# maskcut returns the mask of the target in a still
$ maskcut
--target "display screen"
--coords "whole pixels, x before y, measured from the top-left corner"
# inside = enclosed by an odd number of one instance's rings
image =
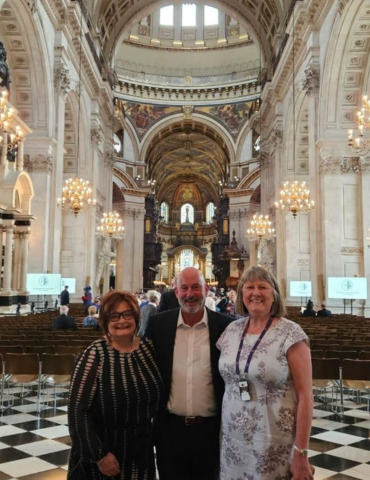
[[[31,295],[59,295],[61,291],[61,274],[43,274],[27,274],[27,289]]]
[[[312,293],[312,282],[310,281],[291,281],[290,284],[290,296],[293,297],[311,297]]]
[[[68,290],[70,294],[72,294],[76,293],[76,279],[74,278],[61,278],[61,286],[59,294],[63,289],[64,291],[64,287],[67,286],[69,287]]]
[[[328,277],[328,298],[333,299],[367,299],[367,278],[349,277]]]

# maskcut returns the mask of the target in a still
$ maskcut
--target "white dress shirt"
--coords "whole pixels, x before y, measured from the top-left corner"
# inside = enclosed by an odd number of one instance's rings
[[[216,415],[216,406],[212,378],[210,356],[210,347],[208,323],[208,316],[206,310],[204,309],[203,319],[192,327],[185,324],[180,310],[177,327],[174,350],[171,389],[168,405],[168,409],[171,413],[182,416],[200,416],[207,417]]]

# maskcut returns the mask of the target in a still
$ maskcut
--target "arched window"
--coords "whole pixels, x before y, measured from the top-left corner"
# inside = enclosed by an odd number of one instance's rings
[[[194,266],[194,252],[191,250],[185,249],[187,250],[183,250],[180,255],[180,271],[181,271],[185,268]]]
[[[215,207],[213,202],[209,202],[206,207],[206,221],[207,223],[211,223],[215,214]]]
[[[184,204],[181,208],[181,223],[190,222],[190,223],[194,223],[194,208],[191,204],[187,203],[188,204]]]
[[[219,21],[218,16],[218,9],[213,7],[208,6],[204,6],[204,24],[205,26],[209,26],[218,25]]]
[[[168,223],[169,217],[169,208],[167,203],[162,201],[160,209],[160,214],[162,218],[164,223]]]
[[[160,8],[160,25],[167,26],[173,26],[174,22],[174,5],[164,7]]]
[[[182,26],[185,27],[195,27],[196,25],[196,5],[194,4],[183,4],[182,7]]]

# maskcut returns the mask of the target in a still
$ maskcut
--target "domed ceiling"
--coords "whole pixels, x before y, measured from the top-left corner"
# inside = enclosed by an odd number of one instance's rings
[[[226,166],[228,162],[227,153],[220,140],[212,136],[212,132],[204,133],[200,125],[183,125],[179,124],[166,131],[159,134],[150,146],[147,162],[150,178],[156,181],[157,189],[157,197],[159,201],[166,201],[170,203],[179,184],[184,182],[195,183],[199,186],[204,204],[210,201],[216,202],[218,197],[217,187],[219,180],[225,177]]]

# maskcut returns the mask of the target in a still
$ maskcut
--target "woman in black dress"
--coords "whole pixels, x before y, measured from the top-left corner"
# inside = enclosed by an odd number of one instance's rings
[[[156,364],[154,351],[150,340],[145,338],[139,339],[136,335],[140,314],[138,304],[134,296],[128,292],[120,292],[115,290],[108,293],[103,297],[100,308],[100,320],[105,337],[96,341],[84,351],[76,366],[72,379],[69,398],[68,413],[69,426],[72,444],[68,473],[68,480],[100,480],[108,477],[123,480],[155,480],[155,469],[153,447],[151,436],[153,421],[163,399],[163,384]]]

